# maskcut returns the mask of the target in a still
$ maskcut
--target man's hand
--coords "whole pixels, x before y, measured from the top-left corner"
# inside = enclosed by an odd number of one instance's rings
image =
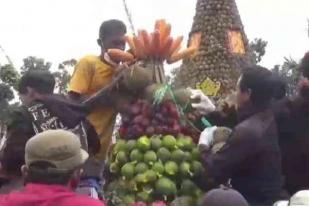
[[[88,108],[92,108],[91,107],[100,103],[104,105],[103,103],[105,102],[108,104],[106,105],[110,104],[109,98],[108,97],[110,94],[110,92],[113,92],[115,88],[116,89],[118,88],[120,80],[123,78],[124,73],[123,71],[129,67],[125,64],[121,64],[123,65],[119,65],[116,69],[116,73],[112,80],[109,84],[102,88],[93,95],[84,101],[83,100],[83,104]]]
[[[193,103],[191,104],[193,108],[197,109],[201,114],[205,115],[211,112],[215,111],[216,108],[209,98],[205,95],[204,94],[201,90],[199,90],[188,88],[192,94],[190,98],[193,100],[195,100],[197,99],[201,101],[198,103]]]
[[[209,149],[213,146],[214,140],[214,132],[216,131],[217,127],[218,126],[212,126],[214,127],[209,127],[205,129],[204,130],[201,134],[200,137],[198,145],[204,149]]]

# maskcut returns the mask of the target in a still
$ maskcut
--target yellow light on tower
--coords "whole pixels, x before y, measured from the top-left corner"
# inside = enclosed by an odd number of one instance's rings
[[[228,32],[229,43],[230,51],[235,54],[241,54],[241,55],[245,54],[245,48],[242,36],[240,31],[234,30],[232,30]]]

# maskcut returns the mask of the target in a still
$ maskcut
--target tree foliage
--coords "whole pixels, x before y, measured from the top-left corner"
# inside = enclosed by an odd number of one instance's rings
[[[277,74],[286,81],[287,85],[287,92],[288,96],[293,96],[296,94],[297,90],[297,84],[300,76],[300,72],[298,68],[299,66],[299,62],[290,57],[286,57],[284,58],[284,62],[281,66],[276,64],[272,70],[272,71]]]
[[[8,120],[9,116],[8,112],[10,107],[10,101],[14,99],[14,95],[13,88],[16,87],[18,81],[19,75],[15,68],[10,64],[5,64],[7,65],[0,66],[0,136],[1,138],[4,134],[5,136],[6,126],[6,121]]]
[[[250,48],[253,53],[254,57],[256,63],[260,63],[263,57],[266,53],[266,49],[268,42],[260,38],[258,38],[254,39],[254,40],[250,42]]]
[[[72,60],[68,60],[64,61],[58,65],[58,71],[54,72],[53,74],[55,78],[56,82],[56,88],[60,94],[66,94],[69,81],[71,77],[69,70],[75,66],[77,62],[75,59],[70,59]]]
[[[23,59],[23,66],[21,68],[21,74],[23,74],[28,71],[33,70],[48,70],[50,69],[52,64],[49,62],[44,62],[46,61],[42,58],[38,58],[33,56],[26,57],[28,58]]]
[[[6,64],[6,65],[1,66],[0,73],[0,77],[1,81],[8,85],[14,87],[12,88],[16,88],[18,81],[20,77],[20,76],[16,69],[10,64]]]

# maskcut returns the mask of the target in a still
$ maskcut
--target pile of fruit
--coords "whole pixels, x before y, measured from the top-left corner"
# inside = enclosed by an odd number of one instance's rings
[[[180,135],[176,138],[171,135],[162,136],[156,135],[151,137],[143,136],[135,140],[118,140],[114,146],[112,152],[108,165],[113,180],[107,185],[106,192],[108,205],[116,205],[131,206],[137,202],[142,202],[150,205],[154,202],[159,201],[163,202],[167,205],[177,198],[185,198],[193,203],[202,196],[202,191],[191,179],[204,175],[205,171],[200,161],[200,154],[196,145],[190,137]]]
[[[154,32],[150,33],[141,29],[136,36],[128,36],[126,40],[131,49],[127,52],[115,49],[108,50],[109,56],[117,62],[131,62],[119,71],[123,74],[118,83],[117,109],[122,118],[118,134],[118,140],[111,151],[108,162],[108,180],[105,189],[106,199],[109,205],[125,206],[140,205],[179,205],[179,202],[189,202],[193,205],[202,193],[201,189],[192,181],[205,176],[203,167],[200,161],[200,155],[196,144],[199,139],[200,131],[194,125],[200,118],[191,106],[192,102],[198,103],[200,99],[191,99],[191,90],[174,88],[166,83],[164,71],[164,62],[172,63],[181,59],[195,56],[199,49],[201,34],[197,33],[191,37],[188,48],[181,50],[182,37],[171,38],[171,25],[164,20],[158,20],[155,25]],[[133,100],[126,97],[130,95],[134,96]]]
[[[202,83],[205,79],[209,78],[214,81],[221,83],[221,88],[218,95],[223,98],[230,94],[233,91],[240,73],[241,69],[253,64],[251,56],[250,48],[239,13],[237,7],[236,0],[198,0],[196,4],[196,12],[193,23],[191,33],[193,36],[195,32],[201,32],[202,36],[198,54],[194,58],[189,61],[185,61],[176,77],[176,86],[195,87],[197,83]],[[231,50],[230,45],[235,43],[236,47],[244,46],[244,53]],[[239,34],[239,38],[232,40],[228,37],[231,32],[235,32]]]
[[[151,136],[156,135],[168,135],[166,134],[176,135],[180,134],[188,135],[192,138],[194,142],[198,142],[200,132],[195,128],[190,125],[188,125],[188,121],[196,120],[191,113],[188,113],[188,118],[180,118],[180,113],[179,109],[174,102],[170,101],[166,101],[158,105],[154,105],[145,100],[139,100],[134,103],[126,105],[126,108],[123,108],[121,124],[119,131],[120,138],[125,139],[135,139],[143,135]]]

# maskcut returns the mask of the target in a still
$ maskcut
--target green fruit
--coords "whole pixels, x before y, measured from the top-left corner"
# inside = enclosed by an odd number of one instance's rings
[[[186,151],[185,153],[184,151],[184,160],[189,162],[192,161],[192,156],[190,152]]]
[[[155,165],[152,166],[152,170],[155,172],[157,173],[155,174],[163,174],[165,169],[163,164],[161,162],[157,162],[153,164]]]
[[[144,172],[148,170],[148,168],[147,164],[146,164],[142,162],[138,163],[135,167],[135,173],[138,174],[144,173]]]
[[[157,137],[153,137],[152,139],[151,137],[151,148],[156,151],[160,148],[161,148],[161,139]]]
[[[169,159],[170,161],[171,154],[169,150],[165,148],[161,148],[157,151],[157,155],[158,159],[159,159],[164,162],[168,161]]]
[[[126,189],[131,192],[133,192],[137,191],[137,185],[135,180],[133,179],[132,179],[126,182]]]
[[[135,147],[136,143],[136,140],[129,140],[128,142],[127,140],[127,144],[126,147],[128,148],[126,148],[128,152],[132,151]]]
[[[119,164],[117,162],[113,162],[112,164],[111,162],[109,169],[111,173],[115,173],[114,174],[119,172],[120,170]]]
[[[153,164],[152,163],[157,161],[157,156],[155,152],[153,151],[147,151],[144,156],[144,162],[149,164]]]
[[[171,160],[176,162],[179,163],[183,161],[185,157],[185,155],[183,151],[179,149],[177,149],[173,151],[171,155]]]
[[[125,151],[127,147],[126,146],[126,141],[124,140],[118,140],[115,145],[114,150],[116,153],[120,152],[121,151]]]
[[[200,160],[200,156],[201,156],[200,152],[198,148],[193,148],[191,152],[191,156],[193,160]]]
[[[186,180],[183,180],[180,187],[180,191],[182,195],[189,195],[189,196],[193,195],[197,188],[197,185],[196,187],[195,183],[188,179],[184,179]]]
[[[142,151],[146,151],[149,150],[151,145],[150,146],[150,141],[148,137],[147,136],[143,136],[139,138],[136,144],[136,148]]]
[[[170,204],[170,206],[193,206],[197,205],[192,197],[188,196],[180,196],[182,197],[178,197],[173,200]]]
[[[171,135],[167,135],[163,137],[162,142],[162,146],[168,148],[166,149],[173,150],[175,147],[176,149],[176,142],[177,142],[175,138],[176,137],[174,137]]]
[[[186,162],[182,162],[179,167],[179,171],[182,176],[189,176],[190,174],[190,163]]]
[[[194,192],[194,196],[198,199],[200,199],[203,195],[203,191],[201,189],[197,188],[196,189]]]
[[[144,173],[142,174],[137,174],[134,179],[136,182],[136,183],[140,184],[147,183],[147,179],[145,174]]]
[[[193,161],[191,164],[191,172],[192,172],[194,176],[198,176],[203,174],[204,170],[203,165],[198,161]]]
[[[120,151],[116,156],[116,161],[121,164],[126,164],[124,163],[128,162],[128,158],[126,153],[124,151]]]
[[[184,146],[185,142],[184,144],[185,141],[183,136],[182,136],[178,138],[176,144],[177,148],[182,149],[180,150],[184,149]]]
[[[178,166],[175,162],[171,161],[167,161],[169,162],[166,162],[164,166],[165,168],[165,173],[169,175],[175,175],[177,174],[179,169],[178,170]]]
[[[183,140],[183,145],[184,143],[183,148],[184,150],[191,151],[194,146],[194,145],[193,141],[191,137],[184,137]]]
[[[121,169],[121,175],[127,179],[132,179],[134,176],[134,172],[135,174],[134,170],[134,166],[130,163],[126,163]]]
[[[131,151],[130,155],[130,159],[131,161],[135,161],[139,162],[143,160],[143,154],[137,149],[135,149]]]
[[[143,186],[142,189],[143,191],[149,194],[153,192],[153,186],[149,184],[147,184]]]
[[[124,200],[122,201],[126,204],[124,205],[133,205],[135,202],[135,196],[133,195],[125,195],[122,200]]]
[[[140,192],[136,194],[136,198],[138,201],[147,202],[150,200],[150,194],[145,191],[141,191],[143,192]]]
[[[172,196],[176,194],[177,190],[175,183],[169,179],[164,177],[163,177],[158,180],[157,181],[155,185],[155,190],[157,194],[164,196]]]
[[[157,175],[155,171],[151,170],[147,170],[145,173],[147,181],[148,182],[153,182],[157,180]]]

